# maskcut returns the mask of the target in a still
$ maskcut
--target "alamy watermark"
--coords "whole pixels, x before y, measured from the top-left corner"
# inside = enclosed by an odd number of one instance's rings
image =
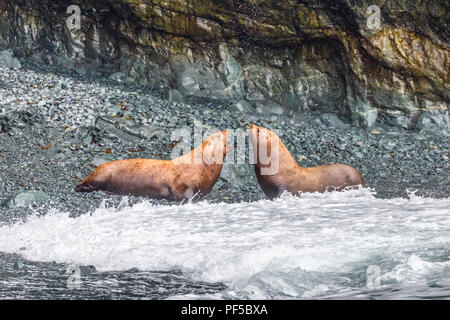
[[[367,9],[367,15],[368,15],[366,24],[369,29],[373,31],[378,31],[381,27],[381,11],[379,6],[375,5],[370,5]]]
[[[66,270],[66,274],[69,275],[66,281],[66,284],[68,289],[80,289],[81,287],[81,271],[80,267],[75,265],[70,265]]]
[[[226,129],[226,144],[224,141],[225,137],[215,130],[209,129],[203,132],[201,122],[194,120],[193,141],[194,149],[192,146],[192,130],[185,128],[178,129],[173,131],[171,139],[177,143],[173,148],[171,154],[171,160],[177,159],[183,163],[188,164],[224,164],[260,164],[261,175],[272,175],[278,173],[279,167],[279,139],[277,133],[264,128],[254,127],[248,130],[236,129]],[[248,162],[246,162],[246,152],[248,149]],[[227,157],[223,157],[225,150],[226,147]],[[246,142],[248,136],[248,148]],[[206,145],[203,143],[208,140]],[[213,139],[209,138],[214,135]]]
[[[81,29],[81,11],[79,6],[77,5],[72,5],[67,8],[66,13],[71,15],[66,19],[66,24],[67,28],[71,31],[73,30],[77,30]]]

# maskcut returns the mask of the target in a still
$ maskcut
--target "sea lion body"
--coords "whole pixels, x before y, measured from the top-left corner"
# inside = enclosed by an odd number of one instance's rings
[[[365,186],[362,176],[356,169],[348,165],[342,164],[332,164],[306,168],[300,167],[287,149],[277,135],[265,128],[252,125],[250,128],[250,140],[252,144],[255,156],[256,162],[254,167],[257,179],[264,193],[271,199],[275,198],[285,191],[295,194],[302,192],[312,192],[339,191],[345,188],[350,187]],[[260,158],[260,143],[266,143],[267,147],[264,149],[271,160],[265,164]],[[273,174],[264,174],[263,170],[273,165],[273,159],[278,160],[277,171]],[[271,143],[275,143],[277,148],[272,148]]]
[[[189,199],[197,200],[209,194],[218,178],[223,164],[223,160],[229,150],[226,145],[226,130],[213,135],[203,142],[202,145],[186,154],[172,160],[138,159],[117,160],[105,163],[99,166],[74,189],[79,192],[90,192],[98,190],[102,190],[108,193],[141,196],[158,199],[178,200]],[[213,158],[216,152],[221,153],[218,157],[219,161],[215,162]],[[196,153],[200,156],[200,160],[194,158]],[[202,157],[209,157],[208,160]]]

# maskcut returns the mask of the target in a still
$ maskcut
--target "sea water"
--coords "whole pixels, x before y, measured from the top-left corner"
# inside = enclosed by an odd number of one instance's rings
[[[125,197],[119,207],[110,207],[105,201],[99,208],[75,218],[66,213],[53,209],[44,214],[30,215],[25,222],[0,226],[0,250],[7,259],[23,259],[25,266],[0,278],[0,298],[39,298],[41,294],[46,298],[122,298],[193,299],[202,298],[225,299],[404,299],[450,298],[450,199],[421,198],[412,193],[406,198],[384,199],[375,197],[370,188],[340,192],[303,194],[296,197],[286,194],[273,201],[267,200],[236,203],[210,203],[204,202],[168,205],[154,205],[144,201],[130,206]],[[67,268],[78,271],[75,286],[68,281],[72,274],[65,272]],[[79,267],[93,266],[97,272],[90,274]]]

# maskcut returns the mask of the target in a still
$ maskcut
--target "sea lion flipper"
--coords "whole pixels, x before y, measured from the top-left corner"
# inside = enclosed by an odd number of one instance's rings
[[[77,192],[92,192],[98,190],[98,188],[96,188],[91,184],[85,181],[82,181],[74,190]]]

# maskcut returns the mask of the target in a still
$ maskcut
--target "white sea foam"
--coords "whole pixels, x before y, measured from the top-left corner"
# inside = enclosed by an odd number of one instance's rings
[[[109,208],[104,205],[90,213],[74,218],[63,212],[52,210],[43,216],[32,216],[24,223],[0,226],[0,251],[20,254],[28,260],[94,265],[99,271],[124,270],[135,268],[143,270],[162,270],[181,269],[186,276],[194,280],[225,283],[229,289],[210,298],[295,298],[359,296],[364,297],[368,292],[366,285],[366,270],[369,265],[378,265],[380,269],[381,290],[395,286],[408,285],[410,295],[414,284],[423,285],[433,281],[450,288],[445,281],[450,272],[450,199],[421,198],[411,194],[409,198],[383,199],[375,198],[368,188],[350,191],[319,194],[305,194],[300,197],[285,195],[274,201],[264,200],[250,203],[212,204],[205,202],[184,205],[156,206],[144,201],[132,206],[127,205],[126,200],[117,208]]]

